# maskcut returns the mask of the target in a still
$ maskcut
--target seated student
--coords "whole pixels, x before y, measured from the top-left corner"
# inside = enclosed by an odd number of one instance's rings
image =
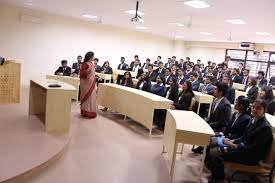
[[[243,73],[243,75],[241,79],[242,80],[242,84],[247,85],[248,84],[249,76],[249,70],[248,69],[244,69],[242,73]]]
[[[159,62],[158,64],[158,68],[154,71],[158,74],[156,75],[161,75],[163,78],[165,74],[165,69],[163,63],[164,62]]]
[[[159,63],[163,61],[161,61],[161,56],[158,56],[156,61],[154,61],[154,66],[159,66]]]
[[[164,97],[165,95],[166,88],[163,83],[163,79],[161,75],[158,75],[156,78],[156,84],[154,85],[152,85],[151,89],[151,93]]]
[[[120,63],[121,62],[118,66],[117,69],[120,70],[127,70],[128,68],[128,66],[125,62],[125,57],[121,57]],[[118,75],[117,80],[117,84],[121,84],[120,83],[123,77],[122,75]]]
[[[177,67],[174,63],[171,68],[171,74],[173,77],[177,77]]]
[[[204,85],[201,85],[203,86],[199,88],[199,92],[210,95],[213,95],[215,90],[215,87],[212,83],[212,81],[213,77],[211,76],[206,76],[204,79]]]
[[[177,82],[180,87],[185,81],[184,72],[184,71],[180,69],[178,69],[177,76]]]
[[[93,62],[94,63],[95,71],[95,72],[100,73],[101,73],[102,69],[98,64],[99,60],[98,58],[95,58]]]
[[[192,84],[192,90],[194,91],[198,91],[198,90],[200,86],[200,82],[198,81],[198,77],[197,73],[193,72],[189,74],[190,80]]]
[[[255,99],[256,100],[258,96],[258,87],[256,86],[257,82],[258,81],[254,78],[250,78],[249,77],[248,84],[245,88],[245,90],[247,94],[247,98],[249,99],[250,103],[253,103]]]
[[[62,66],[58,68],[55,72],[55,75],[68,76],[72,75],[71,74],[71,68],[67,66],[67,60],[62,60],[61,63]]]
[[[185,79],[188,80],[190,77],[191,72],[192,74],[192,68],[190,64],[187,64],[186,67]]]
[[[260,161],[264,160],[269,149],[270,149],[271,145],[273,139],[272,130],[269,123],[265,117],[266,103],[262,100],[257,100],[253,102],[252,108],[252,112],[253,118],[245,130],[242,136],[236,140],[226,139],[223,140],[224,147],[221,155],[214,155],[210,153],[206,163],[207,167],[211,170],[212,176],[212,182],[225,182],[224,164],[223,161],[227,161],[232,162],[239,163],[247,165],[258,165]]]
[[[233,68],[231,71],[231,76],[232,78],[231,79],[233,83],[241,83],[242,81],[240,76],[239,75],[239,70],[237,68]]]
[[[204,81],[203,80],[202,74],[200,70],[200,65],[196,64],[195,66],[194,64],[193,71],[193,72],[197,74],[198,78],[199,83],[200,82]]]
[[[264,71],[259,71],[258,74],[258,85],[259,87],[267,85],[267,80],[263,77],[265,77],[265,75]]]
[[[155,82],[156,80],[157,75],[154,71],[153,69],[153,65],[150,64],[148,67],[148,73],[147,73],[149,77],[149,79],[151,82]]]
[[[0,57],[0,65],[4,65],[5,59],[6,58]]]
[[[122,86],[131,87],[132,88],[133,87],[133,83],[131,75],[132,74],[128,71],[127,70],[124,74],[124,78],[123,76],[121,84]]]
[[[168,58],[168,60],[166,64],[165,62],[164,68],[171,68],[172,66],[172,62],[171,58]]]
[[[273,115],[274,115],[275,109],[275,105],[274,96],[273,92],[272,87],[266,86],[264,87],[262,87],[259,95],[259,98],[265,101],[267,105],[267,113]]]
[[[107,61],[106,60],[101,68],[101,73],[108,74],[113,74],[113,71],[111,67],[110,66],[109,62]]]
[[[171,76],[171,69],[170,68],[166,68],[165,71],[164,83],[167,84],[169,84],[170,79],[174,76]]]
[[[135,72],[137,76],[136,77],[136,78],[140,77],[143,72],[143,70],[140,65],[140,61],[138,58],[134,63],[134,64],[130,69],[130,71]]]
[[[222,64],[219,64],[215,74],[214,83],[214,85],[216,85],[220,82],[222,82],[223,74],[223,68]]]
[[[230,77],[228,75],[224,75],[222,81],[222,83],[226,84],[228,87],[227,91],[225,95],[225,97],[229,100],[231,104],[234,104],[235,98],[235,90],[230,86],[231,80],[230,82]]]
[[[132,68],[134,65],[135,61],[139,60],[139,56],[137,55],[134,56],[134,62],[133,60],[130,64],[130,68]]]
[[[275,77],[271,77],[269,81],[269,85],[271,86],[275,86]]]
[[[143,69],[147,69],[148,71],[148,67],[151,63],[149,62],[152,61],[148,58],[147,58],[145,63],[144,63],[142,67]]]
[[[228,90],[228,85],[224,83],[219,83],[217,86],[217,87],[214,92],[214,95],[215,99],[212,105],[211,109],[210,116],[209,120],[207,120],[209,124],[215,132],[219,132],[224,131],[227,127],[230,120],[231,112],[231,105],[227,98],[225,96]]]
[[[180,59],[180,61],[178,65],[178,68],[184,70],[186,70],[186,65],[185,67],[184,60],[182,59]]]
[[[151,92],[151,80],[150,82],[149,77],[149,76],[145,74],[147,73],[144,73],[139,77],[139,81],[137,82],[136,89],[142,90],[144,91]]]
[[[80,68],[82,63],[82,57],[80,54],[77,58],[77,62],[73,63],[72,68],[74,70],[73,74],[75,74],[79,75]]]
[[[171,77],[169,80],[168,84],[170,85],[170,86],[167,91],[166,94],[166,98],[167,98],[173,101],[173,102],[177,102],[178,98],[179,90],[179,86],[177,82],[177,79],[175,77]]]
[[[187,81],[185,81],[182,86],[182,92],[180,94],[177,102],[174,102],[174,104],[172,104],[171,109],[173,110],[177,109],[178,110],[189,110],[190,107],[192,102],[192,98],[195,96],[192,90],[192,86],[191,82]]]

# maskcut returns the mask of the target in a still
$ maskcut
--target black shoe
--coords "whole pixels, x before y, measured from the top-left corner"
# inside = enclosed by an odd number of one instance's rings
[[[200,146],[196,147],[198,148],[193,148],[192,151],[193,152],[197,154],[202,154],[203,152],[203,150],[204,148]]]

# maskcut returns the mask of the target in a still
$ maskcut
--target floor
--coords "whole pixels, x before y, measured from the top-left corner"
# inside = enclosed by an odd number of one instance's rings
[[[168,164],[166,156],[161,154],[162,150],[162,138],[158,136],[152,138],[148,137],[148,131],[136,123],[129,120],[124,122],[123,116],[115,113],[98,111],[98,117],[95,119],[84,119],[79,116],[79,103],[72,103],[72,122],[71,141],[64,155],[57,161],[41,171],[35,173],[21,178],[16,181],[22,183],[80,183],[89,183],[93,182],[98,183],[168,183],[169,179]],[[177,155],[176,170],[174,183],[188,183],[197,182],[199,170],[200,156],[192,154],[190,150],[192,146],[185,146],[183,155]],[[4,115],[8,121],[8,116],[18,115],[13,112],[14,105],[1,106],[0,122]],[[28,95],[22,96],[22,102],[16,106],[22,112],[27,112],[27,107]],[[202,182],[207,182],[205,176]],[[28,118],[32,121],[35,122],[34,118]],[[5,107],[5,114],[2,112]],[[45,133],[40,130],[39,133]]]

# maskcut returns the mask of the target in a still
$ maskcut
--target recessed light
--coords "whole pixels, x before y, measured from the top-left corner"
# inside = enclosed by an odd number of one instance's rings
[[[208,3],[202,0],[188,0],[184,2],[184,5],[189,6],[193,8],[197,8],[200,9],[205,8],[209,8],[210,6]]]
[[[268,36],[272,34],[265,32],[264,32],[256,32],[257,35],[264,36]]]
[[[124,12],[127,13],[131,15],[135,15],[136,14],[136,10],[129,10]],[[140,11],[138,11],[138,15],[140,16],[144,15],[144,13]]]
[[[174,23],[167,23],[170,25],[176,25],[180,27],[184,27],[184,24],[176,22]]]
[[[200,34],[208,36],[213,35],[213,33],[205,32],[200,32]]]
[[[145,30],[149,28],[148,27],[142,26],[136,26],[136,30],[137,29]]]
[[[181,35],[176,35],[175,38],[178,39],[183,39],[185,37]]]
[[[97,16],[89,14],[85,14],[87,13],[80,15],[85,18],[92,19],[96,19],[97,17]]]
[[[241,25],[246,24],[246,22],[240,19],[230,19],[228,20],[225,21],[232,24]]]
[[[24,4],[24,5],[29,6],[33,6],[33,2],[30,0],[29,1],[25,1]]]

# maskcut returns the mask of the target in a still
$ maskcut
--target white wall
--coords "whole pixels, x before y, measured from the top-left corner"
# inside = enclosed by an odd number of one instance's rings
[[[132,61],[135,54],[138,54],[143,63],[147,57],[155,60],[158,54],[165,58],[170,57],[174,54],[174,45],[173,40],[166,38],[128,30],[105,25],[101,25],[68,17],[56,16],[41,12],[12,7],[0,4],[0,38],[1,42],[0,51],[0,55],[10,59],[16,60],[22,64],[22,84],[28,84],[31,78],[43,77],[47,74],[52,74],[59,65],[62,59],[67,59],[70,65],[76,58],[78,54],[83,55],[88,51],[94,51],[96,55],[100,60],[100,65],[106,60],[110,61],[113,68],[118,65],[121,56],[125,56],[128,62]],[[37,24],[19,21],[22,14],[38,17],[40,23]]]

